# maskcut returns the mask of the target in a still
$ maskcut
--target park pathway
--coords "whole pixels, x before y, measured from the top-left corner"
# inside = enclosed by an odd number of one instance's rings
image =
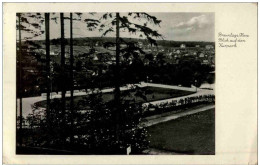
[[[164,122],[165,122],[176,119],[180,117],[182,117],[193,114],[204,111],[214,109],[215,107],[215,105],[200,105],[202,106],[198,106],[191,108],[188,109],[178,113],[170,112],[162,113],[164,114],[155,115],[144,118],[140,125],[143,127],[147,127]]]
[[[143,153],[149,155],[186,155],[182,153],[173,152],[164,150],[161,150],[153,148],[149,148],[149,149],[144,150]]]
[[[170,101],[176,100],[183,99],[187,97],[198,96],[203,95],[214,94],[214,90],[210,90],[206,89],[182,87],[177,86],[160,84],[148,83],[141,82],[141,83],[135,85],[142,87],[150,86],[157,87],[172,89],[190,91],[194,91],[194,93],[197,89],[197,92],[192,94],[180,97],[167,99],[164,100],[154,101],[147,103],[142,104],[144,105],[152,104],[154,105],[167,102],[172,102]],[[44,96],[39,96],[23,98],[23,108],[22,106],[23,112],[23,117],[25,117],[30,113],[32,113],[32,105],[34,105],[34,103],[41,101],[46,100],[46,95],[42,95]],[[91,91],[74,90],[74,96],[82,96],[87,95],[91,93]],[[56,94],[52,93],[51,98],[61,98],[61,94]],[[126,85],[128,86],[120,87],[120,90],[127,90],[131,88],[131,85]],[[103,89],[102,92],[104,93],[113,91],[113,88],[108,88],[110,89]],[[18,111],[19,109],[19,99],[17,99],[17,109]],[[68,91],[66,94],[66,97],[70,97],[70,93]],[[19,115],[19,111],[17,113],[17,115]]]

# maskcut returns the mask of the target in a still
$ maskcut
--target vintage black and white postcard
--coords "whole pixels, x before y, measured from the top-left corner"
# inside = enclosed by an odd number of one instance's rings
[[[3,116],[4,132],[3,156],[4,164],[170,164],[257,164],[257,158],[257,3],[252,3],[4,3],[4,62],[4,105]]]

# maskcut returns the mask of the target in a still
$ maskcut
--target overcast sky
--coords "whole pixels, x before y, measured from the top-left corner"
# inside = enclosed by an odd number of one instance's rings
[[[158,18],[161,22],[160,27],[150,24],[148,26],[158,31],[162,35],[165,40],[185,41],[215,41],[214,35],[215,27],[215,22],[214,13],[148,13]],[[92,31],[88,31],[86,28],[86,24],[82,22],[74,21],[73,30],[74,38],[79,37],[98,37],[102,35],[98,30]],[[51,39],[56,38],[60,38],[60,25],[59,23],[60,21],[58,17],[56,24],[54,21],[51,21],[50,26],[50,35]],[[89,18],[100,18],[103,13],[98,13],[94,16],[85,13],[82,15],[82,19]],[[65,20],[65,37],[69,39],[69,20]],[[123,37],[133,37],[135,38],[139,36],[139,34],[136,35],[121,31],[120,35]],[[136,20],[129,18],[128,20],[141,24],[145,23],[141,20]],[[33,39],[45,39],[45,34],[40,36]],[[115,33],[111,33],[106,36],[108,37],[115,36]],[[21,37],[29,36],[24,31]],[[64,16],[69,17],[69,13],[65,13]],[[41,30],[44,30],[44,24],[41,28]],[[127,15],[124,13],[120,13],[120,15]],[[73,17],[77,17],[75,13]],[[55,15],[50,16],[55,18]],[[35,20],[30,19],[30,22]],[[56,16],[60,16],[58,13]],[[32,28],[32,26],[29,27]]]

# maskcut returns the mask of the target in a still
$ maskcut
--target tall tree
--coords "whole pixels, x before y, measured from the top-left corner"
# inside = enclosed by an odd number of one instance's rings
[[[18,84],[19,84],[18,88],[19,92],[18,91],[19,95],[19,100],[20,100],[19,104],[20,108],[20,126],[19,124],[20,130],[20,137],[19,142],[20,140],[20,146],[22,143],[22,125],[23,121],[22,110],[22,94],[23,90],[22,83],[22,54],[21,37],[21,15],[22,14],[18,13],[19,25],[18,23],[19,29],[18,28],[19,32],[19,79]]]
[[[50,71],[50,38],[49,27],[50,15],[49,13],[45,13],[45,38],[46,42],[45,40],[46,48],[46,71],[47,75],[46,73],[47,79],[47,98],[46,115],[47,113],[46,118],[47,123],[49,126],[49,121],[50,105],[50,82],[51,84],[50,79],[51,78]]]
[[[22,144],[23,134],[23,125],[24,121],[23,116],[23,98],[25,94],[24,90],[26,89],[24,87],[27,82],[24,81],[24,77],[28,77],[24,73],[25,68],[24,67],[28,65],[24,57],[25,56],[29,55],[31,49],[35,49],[31,47],[30,50],[27,48],[29,50],[23,51],[23,50],[28,42],[32,46],[36,48],[37,48],[41,47],[39,45],[28,41],[30,39],[34,38],[43,34],[45,32],[40,29],[41,25],[44,21],[42,16],[38,13],[17,13],[17,18],[18,18],[17,22],[18,38],[18,42],[17,49],[18,47],[17,56],[18,61],[17,70],[17,96],[19,99],[19,118],[18,116],[19,122],[19,134],[17,137],[18,143]],[[33,21],[27,18],[35,19]],[[35,52],[34,55],[36,54]]]
[[[61,64],[61,80],[62,80],[61,82],[65,82],[65,48],[64,31],[64,14],[62,13],[60,13],[60,17],[61,33]],[[62,122],[62,126],[64,130],[65,133],[65,126],[66,122],[65,120],[66,104],[66,97],[65,99],[66,91],[65,84],[63,83],[61,85],[61,101],[62,117],[63,115]]]
[[[124,110],[129,108],[124,102],[122,105],[120,94],[120,86],[122,85],[120,81],[121,77],[122,64],[120,62],[120,55],[129,57],[131,56],[135,58],[139,53],[144,54],[146,53],[139,47],[137,43],[133,42],[129,42],[120,37],[120,30],[124,30],[130,33],[139,34],[139,37],[143,37],[144,35],[151,45],[157,45],[155,38],[162,37],[156,30],[153,30],[147,26],[149,22],[155,25],[159,25],[161,21],[157,19],[157,18],[146,13],[128,13],[127,16],[122,16],[118,13],[106,13],[100,18],[107,21],[104,21],[109,23],[105,24],[101,24],[99,30],[104,32],[102,36],[105,36],[109,33],[116,32],[116,42],[109,42],[105,43],[106,47],[112,46],[116,46],[116,61],[114,73],[114,81],[115,85],[114,96],[114,113],[116,121],[115,120],[116,126],[116,137],[117,141],[123,140],[119,138],[126,136],[125,128],[126,120],[130,121],[130,116],[123,112]],[[142,24],[138,24],[133,22],[129,20],[129,17],[132,17],[132,20],[142,19],[146,21]],[[124,48],[120,49],[120,44],[125,44],[128,45]],[[109,22],[106,20],[112,20]]]
[[[73,53],[73,15],[74,14],[70,13],[70,94],[71,92],[70,101],[71,118],[71,135],[70,139],[72,144],[74,141],[74,130],[73,132],[74,124],[74,101],[73,94],[74,86],[73,69],[73,64],[74,60]]]
[[[115,80],[115,97],[114,95],[116,108],[117,121],[121,120],[120,119],[121,114],[120,107],[120,82],[119,72],[120,68],[119,66],[120,50],[120,43],[119,38],[120,40],[119,27],[119,13],[116,13],[116,63]],[[117,126],[117,131],[120,129],[120,124],[118,121]],[[119,132],[117,132],[117,137],[118,141],[119,139]]]

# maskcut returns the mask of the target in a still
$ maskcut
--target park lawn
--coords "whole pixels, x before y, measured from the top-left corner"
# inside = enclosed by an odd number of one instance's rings
[[[170,151],[178,153],[188,154],[203,155],[210,155],[215,154],[215,109],[209,110],[190,115],[166,122],[151,126],[147,128],[148,132],[151,136],[148,138],[150,142],[150,148],[153,148],[166,151]]]
[[[130,91],[130,95],[133,95],[131,96],[126,96],[125,95],[124,100],[131,100],[134,98],[136,103],[142,103],[149,102],[157,100],[161,100],[178,97],[185,96],[194,93],[194,92],[179,90],[163,88],[155,87],[142,87],[146,90],[148,90],[153,91],[149,94],[146,94],[147,101],[140,97],[136,96],[135,97],[135,92]],[[106,102],[111,101],[114,97],[114,96],[113,92],[106,92],[108,93],[103,93],[102,96],[103,101]],[[76,104],[81,100],[83,100],[85,96],[75,96],[74,99],[74,105],[78,105]],[[46,107],[46,105],[47,101],[45,100],[43,101],[37,102],[36,104],[41,107]],[[69,105],[70,101],[70,97],[66,97],[66,104]],[[126,91],[121,91],[121,93],[125,92]]]
[[[155,87],[142,87],[146,90],[149,90],[153,93],[147,94],[146,94],[147,102],[155,101],[156,100],[163,100],[165,99],[179,97],[187,95],[194,93],[195,92],[186,91],[171,89]],[[137,103],[142,103],[146,102],[143,98],[136,96],[134,96],[135,94],[135,92],[131,92],[129,93],[133,96],[128,96],[124,97],[125,100],[130,100],[134,98]],[[103,93],[103,100],[106,102],[111,100],[114,98],[114,94],[110,92],[111,93]],[[121,91],[121,93],[123,92],[125,91]]]

